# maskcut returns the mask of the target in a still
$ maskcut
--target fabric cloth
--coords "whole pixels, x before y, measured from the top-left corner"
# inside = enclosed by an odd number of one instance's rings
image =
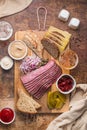
[[[24,9],[29,6],[32,1],[33,0],[0,0],[0,18],[6,16],[19,12],[23,10]]]
[[[51,122],[46,130],[87,130],[87,84],[79,84],[76,86],[76,90],[72,93],[71,98],[70,105],[70,109],[69,111],[62,114],[55,119]]]

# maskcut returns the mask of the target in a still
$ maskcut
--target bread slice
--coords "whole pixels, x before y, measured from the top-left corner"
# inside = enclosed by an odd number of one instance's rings
[[[55,59],[59,57],[60,53],[61,53],[65,50],[69,43],[71,36],[71,34],[65,31],[59,29],[52,26],[51,25],[45,34],[41,41],[41,43],[43,46],[48,52],[49,53],[55,58]]]
[[[19,98],[16,105],[18,110],[22,112],[27,113],[33,114],[37,113],[37,110],[35,110],[41,107],[41,105],[40,104],[36,102],[33,98],[29,96],[21,89],[19,89],[18,92]]]
[[[42,108],[41,107],[41,105],[32,98],[30,96],[30,100],[35,108],[36,109]]]
[[[55,43],[54,45],[54,41],[53,41],[49,38],[46,37],[42,39],[41,42],[43,46],[47,51],[50,55],[52,55],[55,59],[58,58],[59,54],[59,50],[57,46],[56,45]]]
[[[37,112],[35,108],[31,102],[32,101],[28,101],[26,98],[22,97],[18,99],[17,105],[17,109],[22,112],[32,114],[38,113]]]

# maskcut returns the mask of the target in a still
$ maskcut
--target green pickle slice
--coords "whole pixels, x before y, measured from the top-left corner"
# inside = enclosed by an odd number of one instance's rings
[[[53,92],[48,92],[47,100],[47,104],[49,109],[55,109],[53,108],[60,109],[61,109],[66,101],[66,96],[57,91]]]
[[[53,93],[55,98],[59,98],[64,104],[66,101],[66,96],[63,94],[57,91],[53,92],[51,93]]]
[[[57,101],[55,108],[57,109],[61,109],[63,106],[64,104],[59,98],[55,100]]]
[[[53,99],[53,94],[54,93],[50,92],[49,91],[47,101],[48,107],[49,109],[53,109],[54,108],[56,104],[56,100]]]

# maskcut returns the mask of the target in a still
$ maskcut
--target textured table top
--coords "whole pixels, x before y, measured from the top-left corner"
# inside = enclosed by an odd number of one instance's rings
[[[38,29],[37,17],[36,16],[36,11],[39,6],[43,6],[47,8],[48,13],[47,15],[46,28],[47,30],[49,26],[52,25],[58,28],[68,31],[72,34],[72,38],[70,42],[70,45],[73,50],[78,54],[79,58],[79,63],[77,67],[71,71],[71,73],[75,78],[78,84],[79,83],[87,83],[87,1],[85,0],[61,0],[63,1],[57,0],[33,0],[32,4],[25,10],[21,12],[8,17],[2,18],[0,20],[5,20],[11,23],[14,29],[14,33],[10,40],[9,40],[5,42],[0,42],[0,60],[3,56],[7,55],[7,48],[10,42],[14,40],[14,36],[15,32],[20,30],[35,29],[33,30]],[[8,126],[3,126],[5,125],[0,124],[0,130],[45,130],[50,122],[59,115],[57,114],[39,114],[34,116],[30,115],[20,114],[22,113],[18,112],[14,123]],[[0,68],[0,109],[7,104],[12,105],[13,105],[14,95],[14,87],[13,83],[14,79],[14,72],[12,68],[10,71],[5,71]],[[58,19],[58,15],[59,11],[63,8],[64,8],[70,11],[70,15],[71,14],[68,22],[64,23],[59,20]],[[81,23],[79,29],[75,31],[70,29],[68,26],[68,23],[72,17],[76,17],[76,18],[80,19]],[[43,14],[41,17],[41,22],[43,26]]]

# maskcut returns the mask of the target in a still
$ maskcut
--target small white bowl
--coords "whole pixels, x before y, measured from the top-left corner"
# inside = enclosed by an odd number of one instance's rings
[[[12,25],[8,22],[4,21],[0,21],[0,41],[5,41],[9,39],[12,35],[13,33],[13,29]],[[1,36],[2,34],[2,38]],[[8,34],[7,35],[7,33],[8,33]]]
[[[63,94],[69,94],[74,90],[76,86],[76,82],[74,78],[69,74],[63,74],[57,79],[56,84],[56,86],[60,93],[61,92]],[[66,91],[62,91],[58,86],[59,81],[62,77],[66,77],[65,76],[70,78],[71,80],[72,78],[73,85],[72,83],[72,88],[70,90]]]
[[[24,58],[25,58],[26,54],[27,56],[28,50],[26,45],[23,41],[19,40],[14,40],[16,41],[11,42],[8,47],[8,53],[12,59],[16,60],[20,60]],[[24,55],[20,57],[16,57],[11,54],[11,46],[16,43],[18,42],[19,43],[19,47],[20,47],[20,43],[24,45],[25,47],[25,51]],[[15,53],[17,53],[16,51]]]
[[[76,52],[70,49],[66,49],[65,51],[60,54],[59,59],[59,63],[64,69],[69,70],[73,69],[78,65],[79,61],[78,54],[77,56]],[[70,66],[67,65],[66,67],[67,62],[68,64],[70,60],[72,62],[73,59],[74,61],[73,60],[74,65]],[[72,54],[72,55],[71,56],[71,54]]]
[[[0,61],[0,64],[2,68],[2,69],[7,70],[11,69],[13,66],[13,60],[8,56],[3,57]]]
[[[13,119],[9,122],[5,122],[0,119],[0,122],[3,124],[8,125],[12,123],[14,122],[12,121],[14,121],[16,116],[15,111],[11,108],[7,107],[5,108],[4,107],[1,111],[4,109],[7,109],[7,108],[10,109],[12,110],[14,115]]]

